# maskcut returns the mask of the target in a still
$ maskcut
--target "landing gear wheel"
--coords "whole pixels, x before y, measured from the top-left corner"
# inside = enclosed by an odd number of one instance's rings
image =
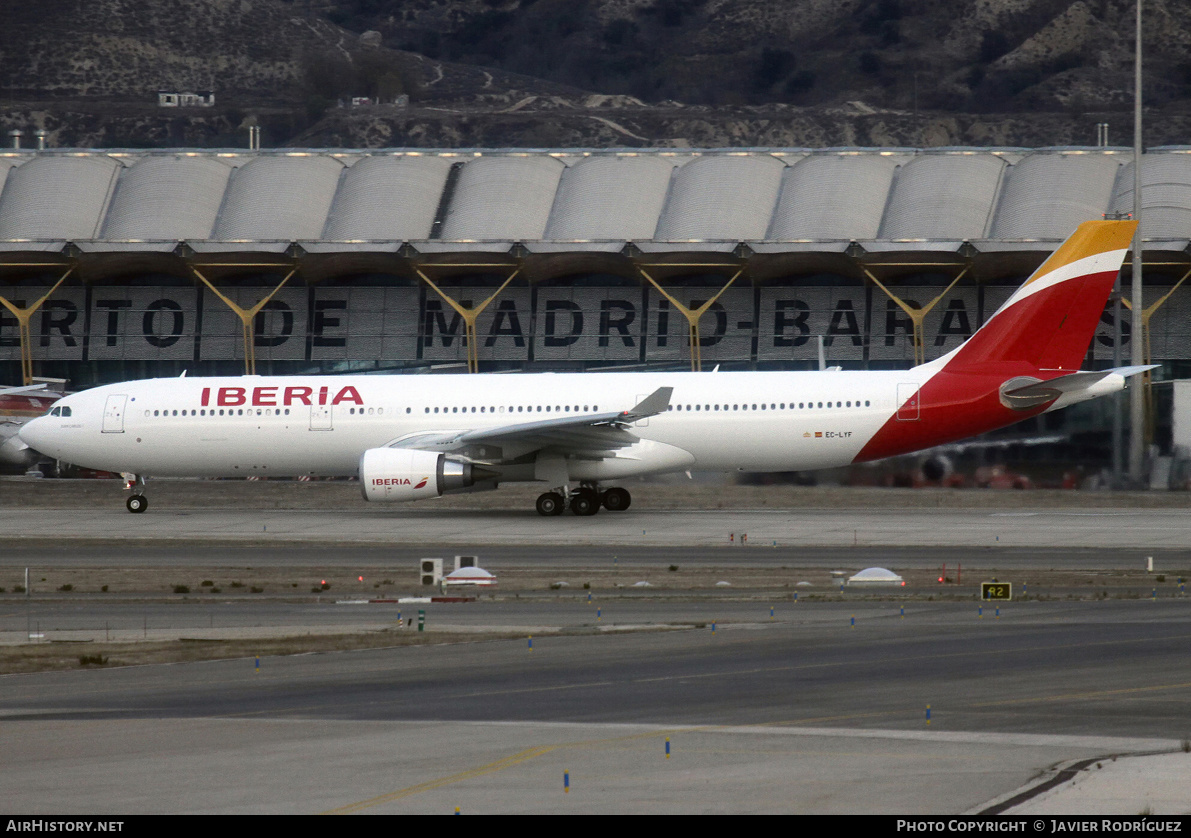
[[[539,514],[543,516],[555,516],[561,514],[564,508],[564,499],[562,495],[555,492],[547,492],[538,497],[536,503],[536,508]]]
[[[603,492],[601,498],[604,508],[610,511],[624,511],[631,505],[631,494],[626,490],[619,487],[613,487]]]
[[[142,495],[131,495],[126,501],[126,507],[130,513],[142,513],[147,509],[148,505],[147,499]]]
[[[588,516],[596,514],[600,509],[599,495],[594,491],[586,489],[581,489],[574,494],[571,498],[570,505],[572,513],[578,516]]]

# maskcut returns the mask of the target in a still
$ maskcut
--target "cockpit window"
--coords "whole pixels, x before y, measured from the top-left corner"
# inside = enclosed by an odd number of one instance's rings
[[[72,414],[71,407],[67,406],[63,406],[61,409],[61,413],[62,417],[70,417]]]
[[[50,415],[56,417],[61,415],[61,407],[55,407],[50,410]]]

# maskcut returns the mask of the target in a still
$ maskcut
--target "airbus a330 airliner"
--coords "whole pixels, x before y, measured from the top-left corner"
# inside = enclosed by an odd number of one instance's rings
[[[613,484],[630,477],[691,469],[766,471],[809,470],[869,461],[951,442],[1118,390],[1147,366],[1092,372],[1078,371],[1137,225],[1131,221],[1090,221],[1082,224],[969,340],[940,359],[903,371],[516,374],[512,375],[263,377],[150,379],[103,386],[64,397],[45,415],[22,426],[21,439],[48,456],[86,467],[129,474],[129,512],[145,511],[145,476],[358,476],[368,501],[409,501],[518,481],[538,481],[547,489],[535,503],[541,515],[626,510],[630,492]]]

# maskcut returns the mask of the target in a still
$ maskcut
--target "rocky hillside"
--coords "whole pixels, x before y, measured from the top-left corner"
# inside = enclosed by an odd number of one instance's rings
[[[0,34],[0,128],[48,129],[52,145],[108,146],[245,145],[248,124],[261,124],[266,146],[607,146],[1040,145],[1094,142],[1096,122],[1109,121],[1113,142],[1128,142],[1131,123],[1132,0],[339,0],[196,0],[180,5],[157,0],[46,0],[6,6]],[[1147,0],[1147,143],[1191,143],[1191,5],[1181,0]],[[157,90],[215,91],[216,108],[160,109],[155,102]],[[351,97],[368,97],[386,104],[351,107]]]

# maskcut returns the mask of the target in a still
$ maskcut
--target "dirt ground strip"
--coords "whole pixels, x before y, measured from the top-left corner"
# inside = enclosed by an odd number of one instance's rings
[[[30,575],[31,594],[39,599],[86,600],[97,597],[209,602],[273,599],[294,600],[359,598],[376,599],[437,594],[437,589],[420,587],[411,567],[367,566],[323,570],[307,567],[197,567],[181,568],[127,567],[37,568]],[[604,596],[645,596],[731,599],[780,598],[833,598],[839,595],[840,571],[828,567],[797,568],[738,565],[715,567],[657,564],[546,569],[538,567],[507,567],[498,569],[499,588],[468,594],[497,600],[519,597],[576,598],[590,590]],[[1166,597],[1177,592],[1180,578],[1191,582],[1191,569],[1166,568],[1159,575],[1138,570],[1048,570],[1008,571],[976,566],[958,569],[949,567],[943,584],[936,569],[901,570],[906,585],[893,588],[847,589],[848,599],[971,599],[977,597],[981,581],[1013,582],[1015,598],[1021,598],[1024,583],[1028,598],[1137,598],[1159,586]],[[24,569],[0,567],[0,603],[23,600]]]
[[[59,642],[0,647],[0,675],[45,671],[217,660],[250,659],[277,656],[423,645],[486,641],[521,636],[495,633],[482,635],[442,632],[420,632],[394,628],[390,630],[263,639],[199,639],[175,641],[126,642]]]
[[[830,568],[694,567],[660,566],[656,567],[583,567],[551,572],[529,567],[501,569],[499,590],[471,594],[499,602],[527,598],[543,601],[578,600],[593,591],[603,602],[618,598],[700,601],[851,601],[976,601],[981,581],[1011,581],[1015,600],[1091,600],[1147,597],[1155,590],[1164,598],[1183,596],[1179,582],[1190,574],[1184,570],[1153,574],[1142,571],[1099,571],[1035,570],[1007,573],[988,568],[970,568],[940,584],[935,570],[905,570],[905,587],[842,591]],[[392,567],[363,567],[320,574],[309,568],[196,567],[183,569],[109,567],[43,570],[31,576],[32,601],[88,602],[175,602],[180,606],[269,599],[292,602],[346,599],[385,599],[438,592],[402,581]],[[127,665],[309,653],[430,643],[477,642],[521,636],[507,633],[462,634],[398,629],[396,623],[386,627],[335,628],[287,637],[280,627],[254,639],[188,639],[166,641],[125,637],[121,642],[34,642],[0,646],[0,674],[99,666]],[[24,574],[11,569],[0,572],[0,605],[17,606],[28,599],[17,589]]]

